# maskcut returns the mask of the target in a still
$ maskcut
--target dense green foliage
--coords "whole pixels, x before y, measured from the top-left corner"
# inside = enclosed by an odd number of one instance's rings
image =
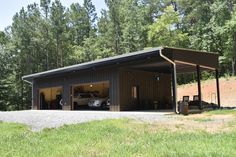
[[[209,133],[198,130],[191,132],[184,130],[179,131],[167,130],[152,124],[138,123],[131,120],[122,119],[124,120],[110,120],[98,121],[76,125],[70,125],[55,129],[46,129],[41,132],[34,133],[28,130],[27,127],[17,124],[0,123],[0,145],[1,143],[0,152],[1,157],[13,156],[16,157],[42,157],[47,156],[54,157],[97,156],[151,156],[203,156],[221,156],[234,157],[236,153],[235,145],[236,131],[213,133]],[[198,123],[206,123],[205,121],[201,121]]]
[[[235,0],[200,0],[202,1],[189,0],[105,0],[108,9],[101,11],[101,17],[97,16],[96,10],[91,0],[84,0],[83,4],[74,3],[68,8],[64,7],[59,0],[41,0],[39,4],[31,4],[21,10],[14,15],[12,25],[6,28],[4,32],[0,32],[0,66],[1,70],[0,81],[0,110],[28,109],[31,101],[30,94],[30,86],[23,82],[20,78],[24,75],[43,71],[87,61],[130,52],[142,49],[146,47],[161,46],[171,46],[189,48],[214,52],[221,54],[221,75],[228,74],[235,75],[236,49],[236,16]],[[186,80],[179,76],[178,82],[183,83],[192,80],[195,75],[188,75]]]

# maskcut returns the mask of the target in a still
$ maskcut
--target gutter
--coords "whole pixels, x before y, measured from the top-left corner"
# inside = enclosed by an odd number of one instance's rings
[[[27,80],[24,80],[22,77],[22,80],[32,85],[32,82],[31,82]]]
[[[162,54],[162,50],[165,48],[161,47],[159,51],[160,57],[161,57],[173,65],[174,71],[174,80],[175,86],[176,84],[177,86],[176,72],[176,63],[164,55]],[[177,91],[176,86],[174,87],[176,88],[172,90],[176,90],[174,91],[176,96],[175,103],[175,112],[178,113],[179,113],[178,109],[177,100],[176,102],[177,96]]]

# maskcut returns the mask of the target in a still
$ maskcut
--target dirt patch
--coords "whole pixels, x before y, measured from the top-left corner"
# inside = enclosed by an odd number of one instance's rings
[[[220,87],[221,105],[224,107],[236,107],[236,96],[235,98],[236,92],[236,77],[232,77],[230,78],[221,78],[219,81]],[[202,85],[201,83],[202,89],[202,99],[207,102],[217,103],[216,80],[214,79],[212,80],[202,81]],[[178,100],[182,100],[182,97],[185,95],[191,96],[190,97],[191,100],[193,97],[193,95],[197,95],[197,83],[191,83],[193,84],[182,85],[178,87]]]

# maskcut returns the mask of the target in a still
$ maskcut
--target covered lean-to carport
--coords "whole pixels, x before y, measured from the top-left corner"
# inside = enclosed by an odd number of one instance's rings
[[[198,92],[199,106],[201,109],[201,72],[205,70],[210,71],[215,71],[216,77],[217,94],[218,100],[218,106],[220,103],[218,73],[218,55],[212,53],[200,52],[192,50],[163,47],[159,47],[117,56],[89,62],[66,67],[30,75],[22,77],[24,80],[32,84],[32,109],[40,109],[39,99],[40,95],[39,89],[55,87],[62,87],[62,110],[74,110],[74,103],[73,99],[75,92],[82,90],[92,92],[96,91],[105,96],[109,96],[110,100],[110,110],[114,111],[135,110],[172,109],[178,112],[177,101],[177,91],[176,87],[177,83],[177,73],[182,73],[197,72],[198,84]],[[101,86],[94,90],[93,90],[96,85]]]

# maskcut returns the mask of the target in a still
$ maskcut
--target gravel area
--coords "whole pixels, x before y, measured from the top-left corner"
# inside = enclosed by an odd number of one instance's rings
[[[97,120],[111,119],[126,118],[130,118],[148,122],[159,121],[167,121],[175,117],[171,116],[167,116],[174,113],[172,112],[147,112],[149,111],[141,112],[120,112],[98,111],[54,111],[32,110],[28,110],[26,111],[20,111],[4,112],[0,112],[0,121],[7,122],[12,122],[25,124],[29,126],[30,126],[33,131],[39,131],[45,128],[54,128],[62,126],[66,124],[74,124],[87,122]]]

